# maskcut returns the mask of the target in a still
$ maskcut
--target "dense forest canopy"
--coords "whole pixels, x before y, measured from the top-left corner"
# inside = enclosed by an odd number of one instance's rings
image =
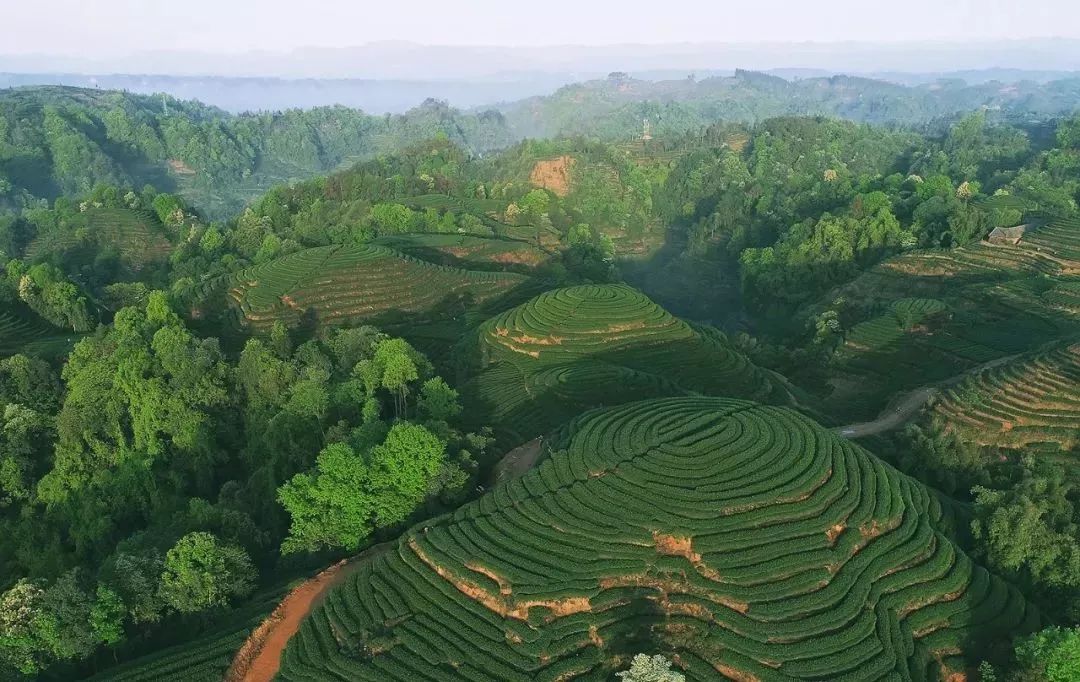
[[[610,444],[587,427],[640,409],[642,423],[671,410],[732,410],[793,442],[806,437],[847,453],[829,472],[863,467],[908,510],[902,528],[882,509],[859,529],[831,521],[813,536],[857,553],[899,529],[927,541],[925,553],[973,578],[957,609],[984,602],[1018,639],[968,628],[967,615],[928,615],[896,670],[982,670],[983,679],[1064,681],[1080,638],[1080,498],[1076,489],[1080,316],[1080,128],[1073,82],[910,88],[847,77],[793,82],[742,71],[733,78],[649,84],[617,75],[493,112],[459,112],[433,101],[403,116],[371,117],[345,107],[233,116],[189,101],[86,90],[28,87],[0,95],[0,679],[78,679],[96,673],[154,680],[154,666],[183,665],[213,680],[293,580],[341,558],[390,546],[434,554],[427,527],[469,529],[461,519],[515,513],[517,500],[561,489],[560,477],[595,479],[585,462]],[[604,676],[652,639],[583,626],[592,674]],[[708,576],[708,551],[654,529],[656,571]],[[503,601],[478,600],[517,628],[552,622],[509,606],[508,587],[488,576]],[[363,632],[341,654],[366,661],[394,648],[393,636]],[[937,400],[880,429],[873,416],[922,392]],[[934,624],[966,633],[947,647],[922,647]],[[805,585],[858,583],[836,563]],[[737,660],[767,675],[769,657],[747,648]],[[937,607],[961,588],[931,581]],[[404,568],[358,561],[363,576]],[[514,478],[537,459],[545,463],[523,480]],[[659,496],[677,484],[649,480]],[[284,658],[297,663],[306,638]],[[931,603],[901,606],[904,618]]]
[[[610,141],[633,139],[647,118],[652,132],[666,136],[686,133],[720,121],[753,123],[784,115],[825,115],[869,123],[917,126],[936,124],[982,107],[998,118],[1018,121],[1041,120],[1070,113],[1080,82],[1073,80],[969,85],[953,79],[925,86],[905,86],[882,81],[841,76],[792,80],[741,70],[734,76],[695,80],[650,82],[615,74],[606,79],[564,87],[552,95],[463,112],[431,99],[401,115],[375,116],[341,106],[233,115],[198,103],[174,98],[54,86],[8,88],[0,92],[0,208],[22,208],[37,200],[84,194],[99,182],[138,187],[149,184],[162,191],[178,192],[209,217],[226,218],[274,184],[311,177],[442,134],[474,154],[496,150],[526,138],[586,135]]]

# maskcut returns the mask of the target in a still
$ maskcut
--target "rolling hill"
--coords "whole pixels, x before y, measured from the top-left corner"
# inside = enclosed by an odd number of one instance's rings
[[[1032,351],[1080,333],[1080,221],[1060,221],[1030,231],[1017,245],[994,245],[982,242],[946,251],[910,252],[885,261],[826,297],[830,301],[843,298],[866,310],[877,311],[851,327],[833,361],[835,394],[829,399],[836,413],[859,418],[876,414],[893,393],[954,377],[981,364]],[[897,306],[923,306],[898,315]]]
[[[965,672],[990,646],[1038,626],[1040,617],[1018,591],[973,562],[949,537],[950,513],[934,493],[789,409],[726,399],[690,397],[643,401],[587,413],[573,422],[538,468],[452,513],[412,528],[389,550],[357,563],[352,572],[307,619],[282,656],[280,680],[435,680],[607,680],[638,651],[662,651],[692,680],[934,680]]]
[[[718,330],[693,325],[675,317],[630,286],[620,285],[583,285],[546,292],[483,323],[458,353],[474,362],[478,371],[463,389],[466,402],[472,406],[480,423],[492,423],[508,445],[515,445],[541,435],[588,408],[650,397],[699,393],[778,401],[789,400],[784,383],[778,377],[758,368],[732,346]]]
[[[933,417],[948,429],[958,431],[967,441],[986,446],[995,445],[1018,447],[1036,443],[1053,444],[1066,451],[1080,445],[1080,343],[1075,343],[978,373],[950,391],[935,407]]]
[[[256,331],[265,331],[278,319],[293,327],[305,324],[319,326],[378,321],[388,325],[407,319],[412,324],[434,319],[451,318],[510,294],[517,288],[536,285],[521,274],[472,271],[437,265],[405,255],[383,246],[364,245],[360,246],[333,246],[309,248],[247,269],[216,285],[217,290],[225,289],[241,325]]]

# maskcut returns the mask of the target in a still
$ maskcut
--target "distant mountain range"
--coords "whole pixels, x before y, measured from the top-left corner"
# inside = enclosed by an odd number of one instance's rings
[[[43,53],[34,55],[4,55],[0,46],[0,73],[75,73],[80,74],[147,73],[192,76],[248,76],[294,78],[348,78],[390,80],[452,80],[505,79],[507,75],[561,74],[577,81],[611,71],[626,71],[642,76],[658,71],[730,71],[738,68],[760,70],[797,68],[863,75],[883,72],[930,73],[998,68],[1047,71],[1071,71],[1080,69],[1080,40],[1057,38],[970,42],[830,43],[691,43],[648,45],[633,44],[598,46],[562,45],[535,47],[421,45],[407,42],[380,42],[345,48],[303,48],[286,52],[265,51],[230,54],[183,51],[154,51],[113,58],[92,59]]]
[[[235,113],[254,111],[275,111],[337,105],[360,109],[370,114],[403,113],[430,99],[445,101],[459,110],[499,106],[533,97],[550,95],[566,85],[605,78],[609,71],[567,72],[507,72],[470,78],[381,79],[373,78],[302,78],[133,74],[37,73],[0,73],[0,88],[40,85],[58,85],[145,94],[165,93],[180,99],[195,100]],[[856,75],[906,86],[925,86],[947,81],[952,88],[959,84],[975,87],[995,82],[1006,84],[1026,83],[1033,85],[1080,76],[1080,71],[988,68],[947,72],[883,71]],[[656,82],[703,81],[734,76],[734,69],[647,69],[628,72],[635,80]],[[776,68],[761,72],[795,82],[855,73],[813,68]]]

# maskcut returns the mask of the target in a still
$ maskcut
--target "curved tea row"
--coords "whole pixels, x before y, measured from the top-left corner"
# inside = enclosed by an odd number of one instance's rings
[[[696,393],[742,397],[771,402],[784,400],[786,394],[775,377],[755,366],[716,329],[694,326],[676,317],[633,288],[615,284],[577,286],[546,292],[485,322],[461,353],[473,356],[480,370],[465,388],[466,398],[477,407],[477,416],[515,434],[511,440],[523,443],[589,408],[651,397]]]
[[[480,302],[496,298],[526,281],[524,275],[470,271],[431,264],[380,246],[362,245],[358,246],[331,246],[310,248],[244,270],[233,278],[228,295],[241,314],[243,322],[256,329],[268,327],[277,319],[295,325],[308,315],[320,324],[338,324],[390,314],[430,313],[444,306],[447,316],[460,313],[464,302]]]
[[[690,397],[644,401],[588,413],[571,424],[554,454],[534,470],[453,513],[412,529],[390,550],[362,564],[307,619],[284,653],[279,678],[291,681],[352,680],[510,681],[583,679],[606,680],[637,651],[662,651],[693,680],[932,680],[979,660],[983,647],[1038,626],[1040,618],[1019,592],[971,561],[942,530],[952,522],[936,496],[859,448],[790,410],[729,399]]]
[[[981,372],[948,393],[935,409],[934,415],[948,427],[983,445],[999,445],[1018,446],[1036,442],[1058,442],[1065,451],[1080,443],[1080,344],[1073,344],[1026,360],[1014,362]]]

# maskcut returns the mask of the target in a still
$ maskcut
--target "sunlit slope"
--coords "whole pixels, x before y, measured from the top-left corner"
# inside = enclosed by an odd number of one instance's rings
[[[464,386],[465,397],[477,416],[507,435],[507,440],[521,442],[543,434],[587,408],[617,404],[641,398],[699,393],[779,402],[789,398],[779,378],[755,366],[716,329],[692,325],[672,315],[638,291],[626,285],[583,285],[546,292],[485,322],[460,352],[474,361],[474,378]]]
[[[1027,358],[1021,359],[976,374],[948,392],[935,408],[934,416],[946,428],[961,433],[966,440],[984,445],[1022,446],[1034,443],[1054,443],[1068,451],[1080,443],[1080,343],[1075,343]]]
[[[985,648],[1038,625],[1040,618],[1019,592],[974,563],[941,530],[950,523],[932,492],[792,410],[727,399],[694,397],[643,401],[589,413],[575,421],[552,456],[537,468],[452,514],[413,528],[390,550],[366,561],[311,614],[284,652],[279,680],[415,680],[448,681],[607,680],[638,651],[665,653],[693,680],[936,680],[978,661]]]

